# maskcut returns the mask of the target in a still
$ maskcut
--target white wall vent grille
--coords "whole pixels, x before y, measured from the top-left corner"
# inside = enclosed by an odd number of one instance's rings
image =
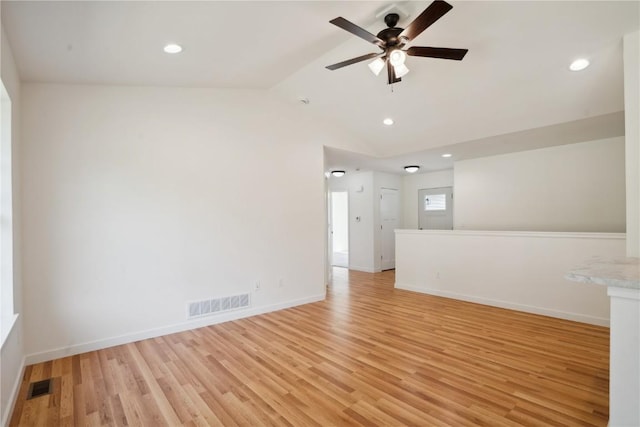
[[[223,312],[250,307],[250,294],[247,293],[233,296],[189,302],[187,305],[187,317],[188,319],[212,315]]]

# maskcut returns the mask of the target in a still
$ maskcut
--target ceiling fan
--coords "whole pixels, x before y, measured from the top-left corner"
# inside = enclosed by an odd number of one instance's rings
[[[388,84],[399,82],[409,71],[405,64],[406,55],[456,60],[462,60],[469,49],[459,49],[432,47],[420,47],[416,46],[403,49],[405,46],[450,10],[453,6],[442,0],[436,0],[431,4],[412,22],[405,29],[396,27],[399,17],[396,13],[387,14],[384,19],[387,27],[375,35],[341,17],[335,18],[329,22],[379,47],[383,52],[371,53],[327,66],[328,70],[334,70],[370,59],[377,58],[368,66],[377,76],[387,65]]]

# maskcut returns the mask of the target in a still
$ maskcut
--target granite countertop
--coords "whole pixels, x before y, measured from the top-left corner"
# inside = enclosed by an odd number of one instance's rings
[[[565,276],[566,279],[579,282],[590,283],[623,288],[634,289],[640,289],[640,258],[616,258],[594,257],[585,261],[584,265],[578,267],[569,272]]]

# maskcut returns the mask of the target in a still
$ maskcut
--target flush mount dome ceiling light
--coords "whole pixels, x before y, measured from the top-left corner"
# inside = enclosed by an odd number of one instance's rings
[[[385,118],[383,121],[383,124],[389,126],[393,125],[394,123],[393,119],[389,118]]]
[[[333,170],[335,171],[331,171],[331,175],[335,177],[343,177],[345,175],[345,171],[343,170]]]
[[[586,69],[589,65],[590,64],[589,60],[588,60],[584,58],[574,60],[570,65],[569,68],[572,71],[580,71]]]
[[[442,154],[441,157],[445,158],[449,158],[452,157],[452,154],[448,153],[444,153],[446,154]]]
[[[404,167],[404,170],[409,173],[413,173],[417,172],[420,168],[419,166],[415,165],[409,165]]]
[[[163,49],[165,53],[174,54],[179,53],[184,49],[179,45],[174,43],[170,43],[170,44],[165,45]]]

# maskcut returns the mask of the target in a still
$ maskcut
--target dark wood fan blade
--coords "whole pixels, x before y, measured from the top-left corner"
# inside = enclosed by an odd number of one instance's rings
[[[385,53],[372,53],[364,55],[344,61],[331,65],[325,67],[330,70],[334,70],[350,65],[367,60],[368,59],[372,59],[383,55]]]
[[[429,6],[410,24],[404,29],[400,35],[406,37],[410,40],[412,40],[439,19],[450,10],[452,9],[452,6],[446,2],[441,0],[436,0]]]
[[[329,22],[369,42],[379,46],[384,47],[385,42],[379,38],[375,35],[370,33],[364,29],[349,21],[341,17],[337,17]]]
[[[468,51],[468,49],[455,49],[447,48],[425,47],[411,47],[406,51],[407,55],[413,56],[428,57],[455,60],[462,60]]]
[[[401,81],[401,78],[397,77],[396,76],[394,67],[388,62],[387,63],[388,83],[390,85]]]

